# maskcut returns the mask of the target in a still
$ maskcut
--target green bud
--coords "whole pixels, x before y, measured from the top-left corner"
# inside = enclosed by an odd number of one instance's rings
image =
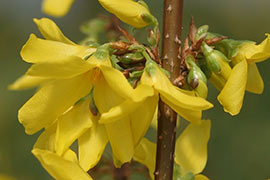
[[[187,56],[186,59],[186,63],[188,66],[190,70],[188,74],[188,82],[190,78],[190,82],[194,79],[198,79],[199,81],[199,79],[206,83],[207,83],[207,79],[205,75],[201,69],[200,69],[195,62],[195,58],[194,60],[193,56]]]
[[[120,60],[120,62],[127,64],[132,63],[130,62],[138,61],[144,59],[144,55],[143,57],[142,53],[138,52],[133,52],[135,53],[128,53],[120,57],[122,58],[118,59]]]
[[[199,80],[198,85],[194,90],[197,96],[201,97],[205,99],[207,98],[208,94],[208,88],[206,83],[205,83],[201,80]]]
[[[208,80],[211,76],[212,72],[207,65],[206,59],[204,57],[197,60],[198,65],[205,75]]]
[[[142,75],[144,71],[142,70],[140,71],[133,71],[131,74],[130,72],[130,76],[131,78],[136,77],[141,77],[141,75]]]
[[[119,70],[121,71],[125,70],[124,69],[116,63],[120,62],[115,55],[112,55],[110,58],[112,65],[114,68]]]
[[[209,46],[204,42],[203,42],[201,47],[204,55],[206,59],[207,64],[210,70],[214,72],[215,73],[221,73],[222,69],[222,65],[225,65],[224,62],[228,65],[228,62],[229,64],[230,60],[228,60],[226,56],[219,51],[217,50],[215,50]]]
[[[208,93],[207,80],[206,76],[205,75],[202,71],[197,65],[194,60],[193,56],[187,56],[186,58],[186,62],[190,69],[187,77],[187,81],[188,83],[191,87],[195,91],[197,95],[203,98],[207,98]]]
[[[156,68],[158,67],[155,67],[155,62],[151,60],[152,61],[146,61],[145,65],[145,69],[144,70],[151,76],[155,76],[156,72]]]
[[[197,32],[195,38],[197,41],[203,37],[206,36],[208,31],[209,27],[208,25],[204,25],[199,27]]]

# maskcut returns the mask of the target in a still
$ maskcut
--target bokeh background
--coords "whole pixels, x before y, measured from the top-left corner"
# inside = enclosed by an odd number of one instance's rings
[[[30,152],[33,145],[38,135],[31,136],[25,135],[23,126],[18,123],[17,118],[17,111],[26,101],[33,94],[34,90],[30,90],[18,92],[7,91],[7,86],[22,74],[23,74],[29,65],[21,60],[19,53],[22,46],[26,41],[31,32],[38,34],[37,29],[31,19],[35,17],[40,18],[47,15],[41,13],[41,0],[0,0],[0,174],[8,174],[20,180],[47,180],[52,179]],[[204,116],[212,120],[211,139],[209,143],[209,156],[207,165],[203,173],[213,180],[263,180],[270,177],[270,70],[270,60],[258,64],[261,73],[265,81],[265,92],[261,95],[255,95],[250,93],[246,93],[243,107],[240,115],[233,117],[223,112],[222,108],[218,103],[216,99],[218,92],[211,86],[209,100],[215,104],[215,108],[205,113]],[[248,39],[260,42],[265,38],[264,33],[270,32],[270,15],[269,10],[270,4],[270,0],[186,0],[184,4],[184,21],[183,26],[184,30],[183,35],[187,32],[190,16],[193,15],[197,25],[209,24],[211,31],[220,33],[236,39]],[[84,35],[79,32],[79,25],[92,17],[105,12],[97,1],[89,0],[76,0],[67,16],[59,19],[53,18],[67,36],[74,41],[78,41],[82,39]],[[155,16],[162,20],[162,0],[146,0]]]

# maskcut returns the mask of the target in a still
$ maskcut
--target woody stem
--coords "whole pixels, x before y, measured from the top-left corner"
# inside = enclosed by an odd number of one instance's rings
[[[180,60],[178,54],[178,49],[180,45],[180,39],[182,27],[183,0],[164,0],[163,30],[162,59],[162,67],[171,73],[170,79],[172,82],[179,76],[180,68]],[[155,172],[155,180],[172,180],[173,176],[174,158],[175,142],[176,124],[177,114],[169,107],[164,103],[160,100],[159,107],[158,129],[157,142],[156,167]]]

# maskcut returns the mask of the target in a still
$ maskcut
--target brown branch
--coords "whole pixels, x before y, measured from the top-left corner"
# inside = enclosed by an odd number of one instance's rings
[[[163,68],[169,71],[171,74],[170,80],[173,82],[179,75],[180,71],[180,60],[178,55],[179,47],[181,44],[180,38],[181,34],[182,20],[183,0],[164,0],[163,38],[162,50]],[[159,109],[160,115],[158,119],[158,134],[156,162],[155,179],[158,180],[172,180],[173,176],[174,155],[175,143],[175,138],[176,124],[177,114],[164,103],[161,100],[159,104]]]

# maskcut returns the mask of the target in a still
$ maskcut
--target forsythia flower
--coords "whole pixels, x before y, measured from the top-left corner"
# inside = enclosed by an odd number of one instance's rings
[[[90,74],[89,70],[91,65],[82,59],[95,51],[95,49],[88,47],[76,45],[65,37],[54,23],[48,19],[45,18],[40,20],[34,20],[43,35],[47,40],[39,39],[35,35],[31,34],[29,39],[22,49],[21,54],[22,58],[27,62],[34,63],[29,69],[24,77],[9,87],[12,88],[17,88],[24,87],[27,80],[29,84],[33,85],[40,84],[39,80],[37,84],[35,77],[34,80],[31,76],[48,80],[44,83],[38,91],[19,111],[18,119],[24,125],[28,134],[32,134],[38,131],[44,127],[48,127],[54,122],[57,117],[63,113],[77,101],[88,94],[91,88],[90,79]]]
[[[91,119],[89,115],[89,103],[79,106],[73,105],[91,92],[94,86],[94,97],[97,107],[100,112],[106,111],[130,96],[133,90],[129,83],[121,72],[111,67],[107,46],[101,46],[96,51],[93,48],[77,45],[66,39],[56,25],[51,21],[47,19],[35,20],[42,34],[48,40],[43,40],[31,35],[28,41],[24,46],[21,52],[21,55],[25,61],[35,63],[27,72],[25,77],[35,77],[49,79],[41,87],[38,91],[19,111],[19,120],[25,127],[26,133],[32,134],[45,127],[44,135],[41,135],[39,142],[44,141],[41,139],[46,139],[56,133],[55,148],[48,148],[60,155],[77,139],[81,137],[79,143],[84,144],[80,147],[85,147],[94,143],[94,140],[87,145],[85,141],[102,136],[105,137],[96,143],[102,144],[101,151],[103,150],[107,142],[107,134],[115,156],[122,162],[127,162],[132,158],[133,152],[132,134],[131,134],[129,121],[120,121],[103,126],[96,125],[95,120]],[[25,83],[29,86],[26,82],[33,78],[23,78],[10,87],[26,87]],[[34,81],[31,85],[39,84]],[[99,149],[98,152],[93,151],[100,156]],[[72,125],[76,123],[76,128]],[[91,130],[86,132],[92,126]],[[121,133],[117,132],[122,129]],[[92,54],[90,58],[87,57]]]
[[[92,178],[79,166],[76,154],[71,150],[70,149],[66,151],[64,155],[62,157],[50,151],[41,149],[33,149],[32,152],[37,158],[41,163],[44,168],[48,171],[53,178],[60,180],[76,180],[74,179],[83,180],[92,180]]]
[[[245,92],[245,90],[253,93],[260,94],[262,93],[264,88],[264,84],[261,76],[256,65],[257,62],[263,61],[270,57],[270,35],[267,33],[267,37],[261,44],[257,45],[251,42],[246,42],[242,43],[239,47],[236,55],[232,57],[232,61],[234,65],[231,74],[228,79],[225,85],[220,93],[218,97],[219,102],[224,106],[224,110],[232,115],[235,115],[239,113],[241,109]]]
[[[149,9],[143,5],[138,2],[136,2],[132,0],[99,0],[100,4],[108,11],[115,15],[122,21],[136,28],[142,28],[152,23],[154,23],[154,18],[149,11]]]
[[[206,164],[207,160],[207,146],[210,136],[210,132],[211,124],[210,120],[202,120],[197,124],[189,124],[179,137],[176,142],[175,155],[175,162],[179,165],[180,165],[182,173],[185,172],[191,172],[196,175],[194,180],[204,180],[209,179],[204,176],[200,174],[203,170]]]
[[[126,23],[136,28],[142,28],[153,23],[154,23],[155,19],[154,18],[149,11],[149,10],[146,4],[144,3],[135,2],[134,0],[99,0],[100,4],[108,11],[115,15],[121,20]],[[75,0],[43,0],[42,9],[45,13],[58,17],[64,16],[67,13],[71,6],[74,1]]]
[[[199,174],[204,168],[206,164],[207,158],[207,145],[209,140],[210,134],[210,120],[201,120],[199,123],[195,124],[190,123],[178,138],[176,142],[175,157],[175,161],[181,168],[181,174],[183,177],[186,173],[190,172],[195,175],[195,180],[208,180],[208,178],[203,175]],[[144,138],[140,143],[135,150],[134,160],[139,162],[145,165],[149,169],[149,173],[152,179],[154,179],[155,162],[156,154],[156,145]]]
[[[160,95],[161,99],[183,117],[192,122],[196,123],[200,121],[201,117],[202,110],[210,109],[213,105],[202,98],[192,96],[191,93],[180,89],[175,86],[173,86],[171,82],[156,64],[155,62],[151,61],[146,63],[146,66],[139,85],[134,91],[133,98],[132,100],[128,99],[122,103],[112,108],[107,112],[103,113],[100,118],[99,123],[103,123],[106,125],[116,122],[122,119],[131,119],[131,130],[133,135],[133,139],[135,146],[138,144],[148,129],[155,114],[158,101]]]
[[[43,0],[42,7],[43,12],[44,12],[48,14],[53,16],[60,17],[66,15],[66,14],[69,10],[74,1],[75,0]]]

